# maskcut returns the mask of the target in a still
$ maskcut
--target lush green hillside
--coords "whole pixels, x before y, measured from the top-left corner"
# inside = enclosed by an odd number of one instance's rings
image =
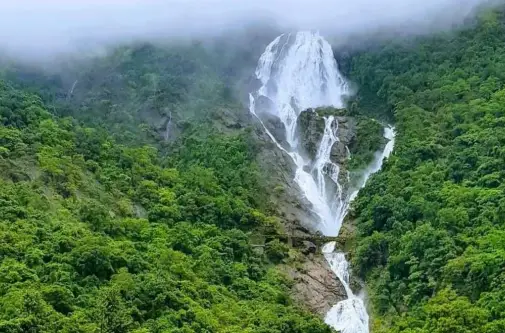
[[[55,60],[43,66],[17,63],[13,61],[6,66],[0,58],[0,78],[4,78],[17,88],[42,96],[49,111],[60,116],[71,116],[77,120],[105,130],[119,142],[130,144],[148,143],[158,145],[159,137],[165,133],[167,121],[171,120],[171,132],[176,135],[188,120],[201,120],[216,112],[239,113],[243,107],[237,97],[246,98],[249,90],[247,86],[260,55],[275,33],[271,28],[254,27],[254,30],[248,29],[231,32],[224,36],[203,42],[157,43],[139,43],[132,45],[111,47],[106,54]]]
[[[13,65],[3,70],[3,76],[18,87],[41,95],[51,111],[61,116],[71,116],[78,120],[104,129],[122,143],[155,143],[164,130],[169,119],[173,119],[173,125],[180,121],[205,115],[218,107],[238,107],[232,96],[231,87],[225,84],[225,77],[221,75],[222,70],[215,65],[214,52],[198,43],[167,46],[157,46],[150,44],[118,47],[111,49],[107,55],[75,60],[69,60],[66,66],[57,62],[44,71],[37,67]]]
[[[229,120],[240,113],[240,104],[234,97],[245,68],[258,58],[248,50],[226,53],[227,43],[209,46],[196,43],[174,47],[156,47],[152,45],[119,48],[107,56],[74,63],[56,76],[23,67],[8,67],[1,70],[0,93],[0,332],[137,332],[281,332],[285,333],[330,332],[330,328],[292,303],[287,293],[291,282],[275,266],[289,256],[277,218],[269,215],[256,160],[257,147],[250,130]],[[349,110],[396,123],[396,149],[381,173],[373,176],[352,207],[359,241],[352,257],[354,272],[366,280],[371,300],[373,332],[444,333],[505,333],[505,50],[505,13],[498,11],[482,15],[477,26],[459,32],[389,43],[354,55],[346,68],[362,89]],[[262,246],[252,245],[253,234],[280,235]],[[363,136],[358,143],[371,150],[380,142]],[[160,136],[170,120],[174,136],[166,142]],[[362,131],[375,131],[377,123],[364,123]],[[354,161],[358,166],[370,159],[370,153]]]
[[[147,84],[128,88],[127,101],[114,107],[103,98],[107,91],[92,87],[86,98],[97,97],[72,110],[72,104],[52,104],[49,109],[41,98],[27,91],[44,85],[41,77],[19,83],[18,76],[14,87],[7,81],[0,82],[0,332],[16,333],[27,332],[115,332],[330,332],[323,322],[292,305],[287,293],[289,281],[279,273],[275,264],[287,257],[288,247],[277,240],[266,243],[264,248],[252,247],[249,236],[252,231],[277,235],[279,226],[276,218],[265,215],[256,165],[254,143],[246,129],[224,134],[211,129],[204,119],[185,126],[178,139],[161,153],[154,146],[134,144],[119,133],[137,122],[128,120],[116,128],[114,112],[136,119],[136,109],[119,108],[132,101],[143,100],[151,86]],[[163,67],[157,76],[141,75],[150,83],[168,84],[148,104],[157,108],[166,102],[187,103],[184,96],[186,75]],[[57,91],[58,83],[54,82],[40,93],[46,98]],[[81,122],[73,118],[59,116],[75,114]],[[214,108],[212,99],[207,99],[208,108]],[[110,97],[117,101],[123,97],[114,94]],[[136,129],[132,126],[129,135],[135,135]]]
[[[505,15],[503,10],[482,15],[477,26],[460,32],[389,44],[355,56],[352,63],[352,77],[360,83],[364,98],[372,93],[382,101],[380,108],[393,110],[398,134],[395,154],[386,164],[383,172],[373,177],[354,205],[360,241],[353,259],[355,272],[366,278],[372,300],[375,332],[445,333],[466,332],[505,333],[505,43]]]

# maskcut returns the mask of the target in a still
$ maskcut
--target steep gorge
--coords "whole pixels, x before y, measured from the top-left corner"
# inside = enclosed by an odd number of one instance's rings
[[[280,151],[289,156],[294,164],[294,179],[301,197],[307,201],[306,209],[312,212],[312,220],[301,221],[313,230],[319,231],[326,236],[338,236],[341,227],[351,202],[360,188],[351,188],[350,172],[345,169],[345,161],[351,158],[348,146],[353,138],[352,127],[353,118],[337,117],[338,111],[318,110],[306,109],[329,106],[339,108],[344,107],[344,98],[350,94],[346,81],[339,72],[330,46],[319,34],[310,32],[299,32],[295,34],[285,34],[280,36],[271,43],[260,58],[256,72],[257,79],[261,81],[261,87],[250,94],[250,111],[263,126],[265,131]],[[348,265],[343,253],[335,252],[336,241],[324,246],[323,250],[325,258],[345,289],[348,299],[341,300],[326,314],[326,322],[334,328],[345,333],[360,332],[369,332],[368,316],[362,299],[354,295],[349,285],[349,276]],[[370,168],[363,175],[360,186],[364,185],[369,175],[379,169],[383,159],[390,154],[394,143],[394,131],[386,129],[388,142],[382,153],[377,154]],[[342,132],[338,131],[341,124],[346,124],[347,129]],[[276,125],[273,132],[269,130],[273,118]]]

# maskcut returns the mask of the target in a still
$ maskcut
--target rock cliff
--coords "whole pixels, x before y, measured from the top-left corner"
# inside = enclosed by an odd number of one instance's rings
[[[352,144],[356,137],[357,121],[352,117],[346,116],[346,109],[322,108],[317,109],[309,109],[302,112],[298,118],[297,123],[297,133],[300,139],[300,143],[308,158],[314,159],[323,135],[325,123],[324,118],[331,115],[335,117],[336,123],[334,124],[336,135],[339,141],[333,146],[331,155],[333,162],[341,165],[345,164],[349,154],[346,148]]]
[[[292,287],[292,296],[297,303],[303,304],[311,311],[318,314],[323,318],[332,306],[347,298],[346,292],[343,286],[330,269],[323,256],[319,255],[308,255],[303,263],[296,269],[292,267],[287,268],[288,275],[293,279],[294,283]]]

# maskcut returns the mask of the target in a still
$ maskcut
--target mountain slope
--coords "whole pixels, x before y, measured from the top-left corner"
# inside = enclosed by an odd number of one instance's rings
[[[0,310],[0,332],[329,332],[329,328],[320,320],[292,305],[288,295],[290,281],[274,265],[288,256],[288,247],[276,238],[267,240],[259,249],[250,240],[251,231],[278,236],[279,225],[276,219],[267,215],[256,193],[261,190],[255,163],[255,150],[245,129],[226,134],[208,128],[209,124],[202,121],[184,129],[166,157],[151,145],[119,144],[105,129],[81,123],[70,117],[60,118],[49,112],[40,97],[14,87],[8,82],[0,81]]]
[[[354,255],[354,267],[368,283],[374,310],[375,332],[503,332],[505,328],[504,294],[505,249],[503,240],[505,229],[504,117],[505,103],[505,47],[503,43],[505,32],[505,13],[501,10],[482,14],[477,26],[457,33],[393,43],[353,56],[350,76],[361,84],[363,97],[374,94],[382,100],[381,109],[393,110],[397,132],[397,148],[381,173],[373,177],[354,205],[354,216],[357,220],[359,243]]]

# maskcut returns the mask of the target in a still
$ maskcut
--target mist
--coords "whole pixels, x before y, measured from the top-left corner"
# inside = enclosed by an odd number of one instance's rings
[[[307,0],[259,0],[249,1],[227,0],[77,0],[70,1],[56,0],[19,0],[11,3],[4,1],[0,4],[0,50],[19,57],[40,57],[89,48],[93,46],[139,40],[205,38],[237,31],[252,23],[265,22],[276,25],[281,30],[313,29],[333,38],[347,38],[354,35],[362,35],[386,29],[392,33],[424,33],[453,27],[461,24],[470,17],[482,6],[496,5],[505,1],[499,0]]]

